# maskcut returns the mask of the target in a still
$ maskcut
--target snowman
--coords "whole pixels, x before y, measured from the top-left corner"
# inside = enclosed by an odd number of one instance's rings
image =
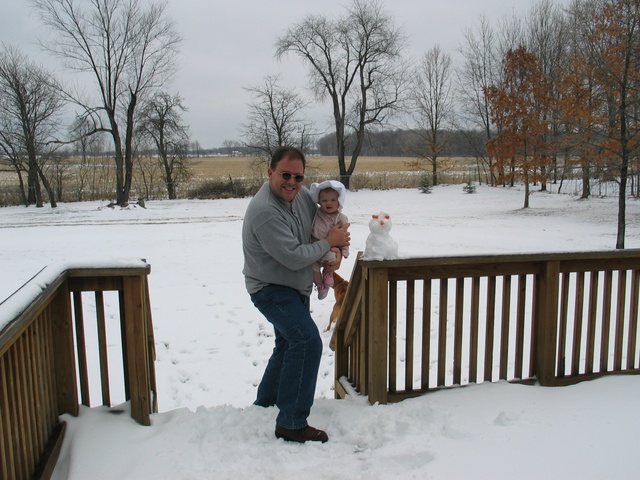
[[[373,214],[369,224],[370,233],[366,240],[365,250],[363,260],[381,260],[397,258],[398,245],[391,237],[389,233],[392,227],[391,216],[385,212],[381,212]]]

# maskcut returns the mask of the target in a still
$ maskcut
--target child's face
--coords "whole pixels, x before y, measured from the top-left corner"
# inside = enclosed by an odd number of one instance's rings
[[[319,196],[318,200],[321,210],[327,213],[333,213],[338,211],[339,207],[338,192],[330,188],[319,191]]]

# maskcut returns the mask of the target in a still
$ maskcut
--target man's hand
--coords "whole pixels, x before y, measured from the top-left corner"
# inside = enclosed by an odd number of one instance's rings
[[[327,236],[326,239],[329,243],[331,247],[342,247],[350,245],[350,235],[348,229],[350,225],[349,223],[343,224],[339,223],[332,227]]]

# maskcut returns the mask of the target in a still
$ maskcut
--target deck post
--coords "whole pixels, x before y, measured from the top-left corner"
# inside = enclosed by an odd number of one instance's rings
[[[124,276],[123,281],[122,301],[123,309],[123,322],[125,343],[122,348],[126,351],[126,359],[125,380],[130,395],[131,411],[131,416],[142,425],[150,425],[151,403],[151,385],[150,380],[147,323],[144,312],[145,298],[146,294],[141,276]]]
[[[75,357],[70,294],[67,280],[58,289],[52,302],[51,315],[52,332],[53,336],[52,342],[53,344],[56,392],[58,415],[66,413],[77,416],[79,412]]]
[[[336,329],[334,334],[337,347],[335,349],[335,369],[334,386],[335,398],[340,399],[346,397],[346,392],[339,380],[343,377],[348,377],[349,372],[348,369],[348,349],[344,344],[344,330],[340,329],[341,330]]]
[[[558,301],[560,266],[560,261],[546,261],[543,265],[540,281],[536,282],[536,303],[535,333],[536,337],[535,348],[535,373],[541,385],[548,386],[555,384],[556,356],[558,332]]]
[[[374,268],[368,270],[369,285],[367,294],[368,312],[370,319],[368,341],[369,346],[368,359],[369,368],[368,377],[368,397],[371,404],[379,403],[386,404],[388,400],[387,380],[388,370],[387,350],[388,346],[388,311],[389,307],[388,296],[388,270],[384,268]]]

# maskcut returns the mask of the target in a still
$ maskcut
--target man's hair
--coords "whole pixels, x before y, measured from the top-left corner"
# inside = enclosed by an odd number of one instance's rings
[[[298,159],[302,161],[303,169],[307,168],[306,167],[306,159],[304,153],[299,149],[295,147],[291,146],[281,146],[276,149],[273,153],[271,158],[270,167],[271,169],[275,169],[279,161],[285,158],[294,159],[294,160]]]

